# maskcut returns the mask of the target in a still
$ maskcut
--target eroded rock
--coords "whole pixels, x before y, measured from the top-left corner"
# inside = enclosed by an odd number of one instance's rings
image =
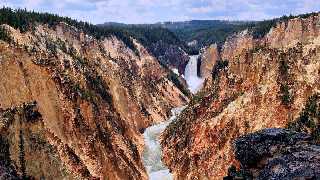
[[[300,117],[303,110],[308,104],[308,99],[320,91],[319,82],[320,78],[319,73],[320,66],[319,59],[320,52],[319,35],[319,26],[314,25],[319,22],[319,15],[315,14],[306,18],[297,18],[288,20],[289,26],[285,26],[285,23],[280,23],[264,37],[256,39],[247,31],[242,32],[228,38],[222,49],[221,60],[213,66],[212,76],[205,83],[204,87],[191,101],[189,105],[176,121],[169,125],[162,136],[163,160],[177,179],[220,179],[226,175],[230,164],[238,165],[232,148],[233,141],[239,137],[266,128],[284,128],[291,122],[296,122]],[[307,131],[313,131],[317,134],[315,123],[301,126]],[[305,118],[301,118],[307,122],[312,122]],[[280,37],[273,41],[272,37]],[[282,43],[276,44],[280,39]],[[301,28],[301,21],[304,27]]]
[[[319,144],[314,144],[312,137],[309,135],[304,133],[300,133],[284,129],[278,129],[275,128],[271,129],[266,129],[238,138],[234,143],[236,158],[240,163],[243,172],[249,172],[253,179],[316,179],[320,177],[320,148]],[[232,177],[236,178],[237,176]]]

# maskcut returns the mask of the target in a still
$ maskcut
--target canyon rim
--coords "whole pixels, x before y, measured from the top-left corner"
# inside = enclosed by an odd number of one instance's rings
[[[126,2],[102,1],[65,0],[51,4],[43,0],[18,2],[0,1],[0,57],[0,179],[72,179],[143,180],[248,179],[320,179],[320,14],[316,8],[320,8],[320,2],[302,1],[307,8],[303,11],[294,5],[288,7],[280,2],[268,2],[274,5],[279,4],[279,8],[266,8],[266,2],[257,2],[254,6],[236,1],[198,2],[192,0],[183,5],[176,1],[155,4],[151,1]],[[160,17],[173,18],[179,15],[189,15],[193,18],[205,19],[201,14],[211,12],[210,20],[191,20],[171,21]],[[252,11],[248,19],[235,19],[243,14],[241,6]],[[228,16],[228,20],[212,14],[214,7]],[[255,7],[270,16],[254,17]],[[122,16],[115,16],[123,8],[129,8]],[[100,17],[106,17],[110,22],[100,22]],[[160,23],[153,21],[152,17],[159,17]],[[129,23],[111,22],[119,17],[120,21]],[[57,15],[56,7],[63,9]],[[177,10],[187,8],[184,14]]]

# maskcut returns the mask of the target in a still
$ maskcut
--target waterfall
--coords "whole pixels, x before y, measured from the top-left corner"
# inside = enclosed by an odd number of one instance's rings
[[[156,125],[150,127],[146,129],[143,135],[144,137],[145,144],[145,148],[143,154],[143,162],[146,168],[149,175],[149,179],[152,180],[172,180],[173,178],[167,167],[162,163],[161,159],[162,155],[160,142],[159,141],[159,137],[161,134],[170,123],[177,118],[177,117],[185,107],[178,107],[180,108],[175,108],[171,110],[172,115],[170,119],[169,120]]]
[[[186,106],[175,108],[171,110],[172,115],[170,119],[166,121],[152,126],[146,129],[143,135],[144,136],[145,146],[143,154],[143,162],[149,176],[149,180],[172,180],[173,178],[167,167],[166,167],[161,160],[162,155],[161,146],[159,141],[159,137],[168,125],[177,118],[177,117]],[[190,56],[190,60],[186,67],[185,72],[185,79],[187,82],[189,88],[192,93],[196,93],[201,87],[204,80],[197,76],[197,60],[200,55]]]
[[[197,72],[197,62],[199,55],[193,55],[195,56],[190,56],[190,58],[189,62],[186,67],[185,72],[185,79],[188,85],[189,89],[192,93],[195,93],[201,88],[204,81],[202,78],[198,77]]]

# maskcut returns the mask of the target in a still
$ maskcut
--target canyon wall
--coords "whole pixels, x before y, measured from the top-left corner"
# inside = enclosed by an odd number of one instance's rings
[[[169,72],[161,67],[157,60],[141,45],[135,41],[135,45],[138,51],[134,52],[126,46],[123,42],[112,36],[98,40],[67,24],[61,23],[52,27],[39,24],[29,31],[23,33],[7,25],[0,26],[7,31],[9,42],[0,41],[0,133],[1,137],[0,146],[7,150],[0,155],[8,158],[0,162],[0,169],[6,169],[10,172],[4,175],[37,178],[72,179],[76,178],[85,179],[97,178],[106,179],[147,179],[146,171],[141,160],[141,156],[144,144],[142,134],[145,128],[153,124],[166,120],[170,115],[170,109],[184,104],[189,100],[167,77]]]
[[[166,66],[171,69],[174,70],[176,69],[180,75],[183,75],[185,71],[186,65],[188,64],[189,58],[188,54],[180,47],[176,45],[167,43],[162,41],[158,41],[158,42],[152,44],[150,48],[149,47],[150,50],[158,59],[161,64]]]
[[[221,60],[220,59],[220,56],[219,51],[217,45],[218,44],[214,44],[205,49],[205,50],[201,55],[200,59],[201,63],[199,71],[200,71],[200,76],[203,78],[209,78],[211,75],[212,70],[217,61]]]
[[[306,105],[309,98],[320,92],[320,38],[319,34],[320,26],[320,15],[313,15],[306,18],[296,18],[283,22],[279,22],[264,38],[258,39],[253,38],[249,31],[238,33],[228,38],[222,49],[221,60],[214,62],[211,74],[205,83],[204,88],[198,92],[177,120],[170,124],[162,136],[163,160],[177,179],[220,179],[227,175],[229,166],[233,163],[238,169],[240,164],[235,158],[233,146],[234,140],[243,135],[266,128],[283,128],[300,118],[303,109]],[[319,128],[319,120],[314,123]]]

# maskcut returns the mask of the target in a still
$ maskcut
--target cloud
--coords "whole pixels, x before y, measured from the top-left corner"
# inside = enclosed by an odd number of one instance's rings
[[[263,1],[259,0],[59,0],[59,2],[50,0],[0,0],[0,6],[7,6],[15,8],[25,8],[42,12],[50,12],[94,23],[102,23],[108,21],[112,21],[130,23],[152,23],[162,21],[177,21],[195,19],[219,19],[242,20],[256,20],[267,19],[281,16],[285,14],[298,14],[320,10],[320,1],[316,0],[267,0]]]

